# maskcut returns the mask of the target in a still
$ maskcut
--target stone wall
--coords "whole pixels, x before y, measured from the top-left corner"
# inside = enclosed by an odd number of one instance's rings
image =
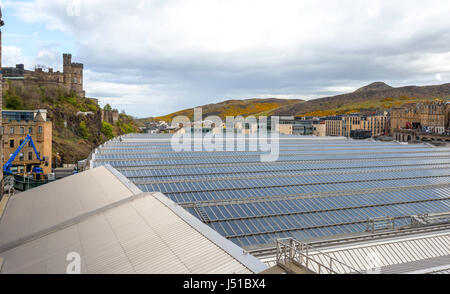
[[[113,125],[118,121],[119,117],[119,113],[114,111],[108,111],[102,110],[102,120],[109,123]]]
[[[26,84],[34,84],[38,86],[48,86],[61,87],[66,89],[69,91],[75,91],[79,97],[84,98],[86,93],[83,89],[83,64],[70,62],[72,58],[71,54],[63,54],[63,72],[57,71],[55,73],[51,67],[46,72],[41,68],[37,68],[33,71],[25,70],[23,64],[19,64],[14,67],[5,68],[4,71],[3,85],[7,90],[9,86],[8,82],[18,86],[22,86]]]

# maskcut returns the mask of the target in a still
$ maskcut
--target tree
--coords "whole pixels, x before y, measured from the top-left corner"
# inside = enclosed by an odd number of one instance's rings
[[[111,108],[110,104],[106,104],[104,107],[104,110],[107,111],[112,111],[112,106]]]
[[[21,100],[18,96],[14,95],[6,95],[6,99],[5,97],[6,103],[5,108],[8,109],[15,110],[19,110],[23,109],[23,104]]]

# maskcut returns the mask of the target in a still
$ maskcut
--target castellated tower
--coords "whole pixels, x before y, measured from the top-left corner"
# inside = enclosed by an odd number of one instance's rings
[[[79,96],[83,98],[85,97],[85,93],[83,90],[83,64],[79,63],[72,63],[72,54],[63,54],[63,67],[64,83],[67,89],[75,91]]]

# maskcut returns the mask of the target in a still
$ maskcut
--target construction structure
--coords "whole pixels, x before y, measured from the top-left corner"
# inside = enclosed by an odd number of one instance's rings
[[[37,110],[3,110],[2,113],[3,126],[2,130],[3,140],[2,166],[4,165],[29,134],[34,142],[40,158],[45,158],[45,163],[42,167],[45,175],[51,173],[52,164],[52,122],[47,119],[47,112],[44,108]],[[22,149],[20,153],[13,162],[11,169],[13,173],[23,174],[31,171],[32,166],[41,164],[41,162],[30,143]]]

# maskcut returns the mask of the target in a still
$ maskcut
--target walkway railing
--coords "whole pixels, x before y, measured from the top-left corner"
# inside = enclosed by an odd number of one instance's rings
[[[293,266],[302,267],[314,273],[321,274],[363,274],[363,273],[348,265],[315,248],[310,245],[301,242],[292,238],[285,239],[277,239],[277,253],[276,257],[277,265],[281,267],[290,273],[296,272],[293,270]]]

